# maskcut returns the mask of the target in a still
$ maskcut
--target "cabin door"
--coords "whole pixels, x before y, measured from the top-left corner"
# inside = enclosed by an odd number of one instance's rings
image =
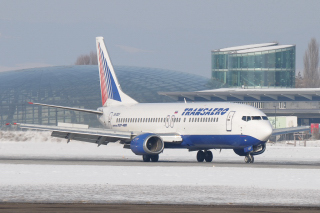
[[[230,111],[227,117],[226,124],[226,130],[228,131],[232,131],[232,121],[235,111]]]

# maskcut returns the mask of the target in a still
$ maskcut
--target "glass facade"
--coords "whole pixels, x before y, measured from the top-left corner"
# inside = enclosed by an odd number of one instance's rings
[[[277,87],[286,88],[293,88],[295,85],[295,46],[291,45],[283,45],[281,46],[276,46],[229,52],[217,51],[212,51],[212,78],[225,84],[229,87],[261,88]]]
[[[101,106],[101,96],[98,69],[96,65],[88,66],[67,66],[38,68],[4,72],[0,72],[0,127],[7,123],[17,122],[34,124],[55,125],[59,122],[88,124],[93,127],[97,127],[100,125],[95,115],[81,112],[31,105],[26,102],[35,102],[90,109],[96,109]],[[204,90],[209,79],[201,76],[175,71],[149,68],[133,67],[115,67],[116,72],[123,91],[139,102],[173,102],[171,98],[158,95],[158,92],[189,91]]]

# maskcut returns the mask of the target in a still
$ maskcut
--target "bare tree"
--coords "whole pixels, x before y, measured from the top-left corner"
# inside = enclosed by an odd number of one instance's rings
[[[91,51],[90,54],[90,64],[93,65],[97,65],[98,63],[97,57],[97,53],[93,51]]]
[[[307,87],[312,88],[316,88],[320,87],[319,72],[319,67],[318,69],[319,61],[319,45],[314,37],[313,37],[308,45],[308,48],[305,53],[303,60],[304,60],[304,86]]]
[[[300,71],[299,71],[297,76],[295,78],[295,87],[298,88],[304,88],[305,87],[304,82],[304,78],[302,76]]]
[[[91,51],[89,55],[82,55],[78,57],[75,63],[75,65],[97,65],[98,63],[97,58],[97,54],[95,52]]]

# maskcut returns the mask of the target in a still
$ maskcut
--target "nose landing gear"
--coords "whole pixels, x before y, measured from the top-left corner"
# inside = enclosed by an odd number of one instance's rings
[[[246,155],[244,159],[244,162],[247,163],[254,163],[254,156],[253,155],[249,153],[249,154]]]
[[[199,150],[197,154],[197,161],[199,162],[203,162],[205,160],[207,162],[212,162],[213,156],[213,155],[211,151],[204,150],[206,151]]]

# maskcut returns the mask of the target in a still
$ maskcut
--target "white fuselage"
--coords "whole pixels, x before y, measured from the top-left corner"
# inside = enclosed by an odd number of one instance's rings
[[[184,141],[181,145],[183,147],[189,146],[213,148],[231,148],[244,147],[261,143],[266,142],[272,133],[272,128],[268,120],[262,120],[267,117],[263,112],[253,107],[245,105],[232,103],[214,103],[210,102],[206,103],[174,103],[138,104],[111,106],[100,108],[98,109],[103,111],[103,115],[98,116],[99,121],[108,128],[123,131],[131,131],[136,133],[143,132],[170,133],[177,133],[181,135]],[[247,121],[243,120],[244,116],[254,117],[256,120]]]

